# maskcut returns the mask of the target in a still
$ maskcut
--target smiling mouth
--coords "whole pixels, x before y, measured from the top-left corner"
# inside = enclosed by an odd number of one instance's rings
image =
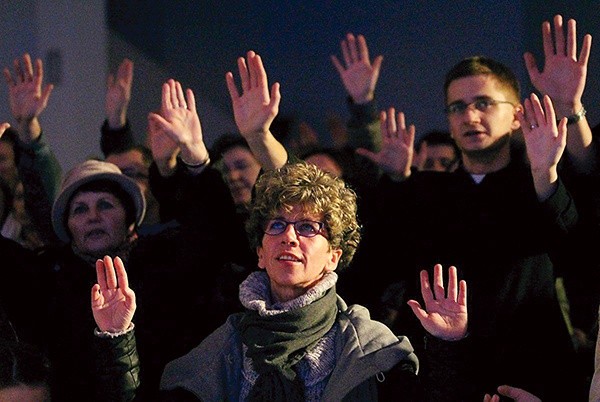
[[[287,255],[285,256],[281,256],[276,259],[279,261],[286,261],[295,262],[299,262],[301,261],[297,258],[292,256]]]

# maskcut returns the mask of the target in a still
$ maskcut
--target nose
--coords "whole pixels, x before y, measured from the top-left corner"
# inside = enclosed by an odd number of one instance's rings
[[[95,207],[93,207],[88,210],[87,219],[90,221],[96,221],[100,219],[100,215],[99,210]]]
[[[481,112],[477,109],[475,107],[473,103],[469,104],[468,104],[466,109],[461,115],[463,121],[467,123],[467,124],[475,122],[476,123],[480,121],[481,119]]]
[[[288,223],[285,230],[281,235],[283,236],[282,239],[282,243],[285,244],[297,244],[298,242],[298,236],[293,225],[294,224]]]

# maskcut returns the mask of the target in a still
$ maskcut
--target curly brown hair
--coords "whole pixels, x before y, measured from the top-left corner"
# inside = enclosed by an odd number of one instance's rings
[[[252,247],[256,248],[262,244],[265,224],[271,219],[277,216],[283,211],[291,211],[294,206],[300,206],[307,214],[322,215],[331,249],[342,249],[342,255],[337,268],[341,269],[349,265],[360,242],[360,227],[357,220],[357,197],[355,192],[341,179],[335,177],[306,162],[301,162],[287,164],[279,169],[264,172],[259,178],[255,185],[255,196],[250,209],[250,215],[246,223],[246,230]]]

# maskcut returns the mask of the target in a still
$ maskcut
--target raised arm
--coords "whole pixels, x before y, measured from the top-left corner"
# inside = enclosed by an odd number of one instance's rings
[[[407,129],[404,112],[400,112],[396,115],[395,108],[392,107],[385,111],[380,112],[380,124],[382,136],[382,146],[380,152],[374,152],[364,148],[359,148],[355,151],[360,155],[365,156],[378,166],[382,171],[386,173],[393,179],[397,181],[401,181],[409,177],[411,173],[411,167],[414,151],[415,125],[410,125]]]
[[[12,74],[8,67],[3,70],[8,87],[10,108],[13,117],[17,123],[16,129],[19,133],[20,140],[26,143],[30,143],[38,139],[41,134],[42,130],[38,117],[45,110],[49,98],[54,86],[50,84],[43,85],[43,67],[41,59],[35,59],[35,67],[29,54],[25,53],[21,60],[15,59],[13,63],[14,72]]]
[[[129,287],[127,274],[121,259],[117,256],[114,260],[106,255],[102,260],[96,262],[97,283],[92,287],[91,296],[91,302],[92,312],[97,326],[94,347],[95,386],[93,392],[94,396],[93,400],[103,400],[128,401],[133,400],[140,384],[139,377],[140,364],[137,352],[136,343],[132,321],[136,308],[136,297],[134,291]]]
[[[374,95],[380,72],[383,56],[379,55],[371,63],[366,38],[362,35],[356,36],[349,32],[341,43],[341,50],[343,58],[343,64],[335,55],[331,55],[332,62],[338,73],[349,98],[349,106],[351,117],[347,125],[348,145],[353,148],[366,148],[373,151],[378,150],[381,144],[381,135]]]
[[[274,169],[283,166],[287,161],[288,155],[284,147],[274,136],[270,130],[271,124],[278,113],[281,96],[279,83],[274,83],[269,91],[267,76],[260,56],[253,51],[248,51],[246,59],[240,57],[237,61],[241,84],[242,92],[240,93],[235,83],[233,73],[227,71],[225,79],[232,102],[235,121],[241,134],[246,140],[256,158],[264,169]]]
[[[547,94],[543,97],[544,107],[537,96],[533,94],[524,101],[524,110],[518,110],[517,115],[523,131],[526,149],[534,182],[534,186],[539,200],[544,201],[554,193],[558,185],[558,163],[566,147],[567,127],[567,118],[563,117],[557,127],[556,116],[551,99]]]
[[[176,168],[175,157],[179,149],[183,164],[193,167],[207,166],[209,160],[209,154],[204,142],[201,124],[196,108],[195,98],[192,89],[187,89],[185,97],[181,84],[171,78],[162,86],[162,97],[160,113],[153,112],[148,115],[149,123],[152,127],[151,132],[151,146],[154,157],[162,176],[170,176]]]
[[[100,143],[101,149],[105,157],[114,152],[122,152],[131,148],[136,143],[128,121],[127,116],[128,107],[130,102],[133,77],[134,63],[126,57],[119,66],[115,74],[112,73],[108,75],[105,99],[105,120],[101,128],[101,139]]]
[[[25,53],[22,58],[14,60],[12,74],[8,67],[3,70],[8,88],[9,102],[12,116],[17,123],[15,127],[19,137],[17,148],[19,154],[18,171],[24,190],[25,207],[36,229],[47,244],[56,240],[50,218],[51,207],[59,189],[61,177],[61,168],[59,163],[51,149],[41,136],[42,132],[39,117],[45,109],[53,89],[53,84],[43,84],[43,65],[41,59],[36,59],[33,65],[30,55]]]
[[[114,260],[107,255],[101,260],[97,260],[96,265],[97,283],[93,285],[91,295],[91,302],[92,312],[99,331],[105,333],[116,334],[121,333],[131,328],[132,324],[132,320],[136,309],[136,299],[134,291],[129,286],[128,279],[123,262],[118,256]]]
[[[107,88],[105,102],[105,108],[106,118],[110,129],[114,130],[122,128],[126,123],[128,106],[130,101],[133,78],[133,73],[134,63],[130,60],[125,58],[118,67],[116,74],[109,74],[107,80]]]
[[[335,55],[330,56],[332,61],[341,78],[343,84],[348,94],[356,104],[363,104],[373,100],[375,88],[378,80],[381,66],[384,56],[378,55],[371,64],[368,47],[364,35],[358,35],[356,38],[352,33],[348,33],[345,40],[342,40],[341,47],[344,64],[341,63]]]
[[[421,292],[425,305],[424,310],[418,301],[409,299],[408,304],[427,332],[438,338],[449,341],[460,340],[466,336],[468,320],[467,309],[467,286],[465,280],[457,281],[457,269],[452,266],[448,269],[448,284],[447,295],[444,285],[442,267],[439,263],[434,266],[433,289],[429,281],[429,276],[427,270],[422,270],[420,274]]]
[[[556,114],[559,118],[573,116],[578,121],[568,124],[567,146],[566,151],[577,172],[588,172],[597,165],[596,156],[596,146],[592,141],[592,135],[590,127],[585,117],[585,110],[582,101],[582,96],[585,88],[588,62],[591,48],[592,37],[588,34],[584,35],[581,51],[577,54],[576,20],[570,19],[567,23],[566,36],[562,16],[557,14],[554,18],[554,38],[550,22],[546,21],[542,23],[542,31],[544,55],[544,64],[542,72],[538,69],[535,57],[529,51],[524,54],[525,63],[532,83],[541,94],[550,96],[554,103]]]

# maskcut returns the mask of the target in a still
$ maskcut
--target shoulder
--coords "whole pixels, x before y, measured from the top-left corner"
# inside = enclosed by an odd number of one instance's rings
[[[219,385],[227,380],[227,373],[231,372],[235,366],[241,367],[242,351],[242,346],[237,327],[242,314],[235,314],[230,316],[224,324],[203,340],[200,344],[185,355],[167,364],[163,373],[160,384],[161,390],[172,390],[180,388],[188,390],[199,396],[214,395],[210,392],[219,392]]]

